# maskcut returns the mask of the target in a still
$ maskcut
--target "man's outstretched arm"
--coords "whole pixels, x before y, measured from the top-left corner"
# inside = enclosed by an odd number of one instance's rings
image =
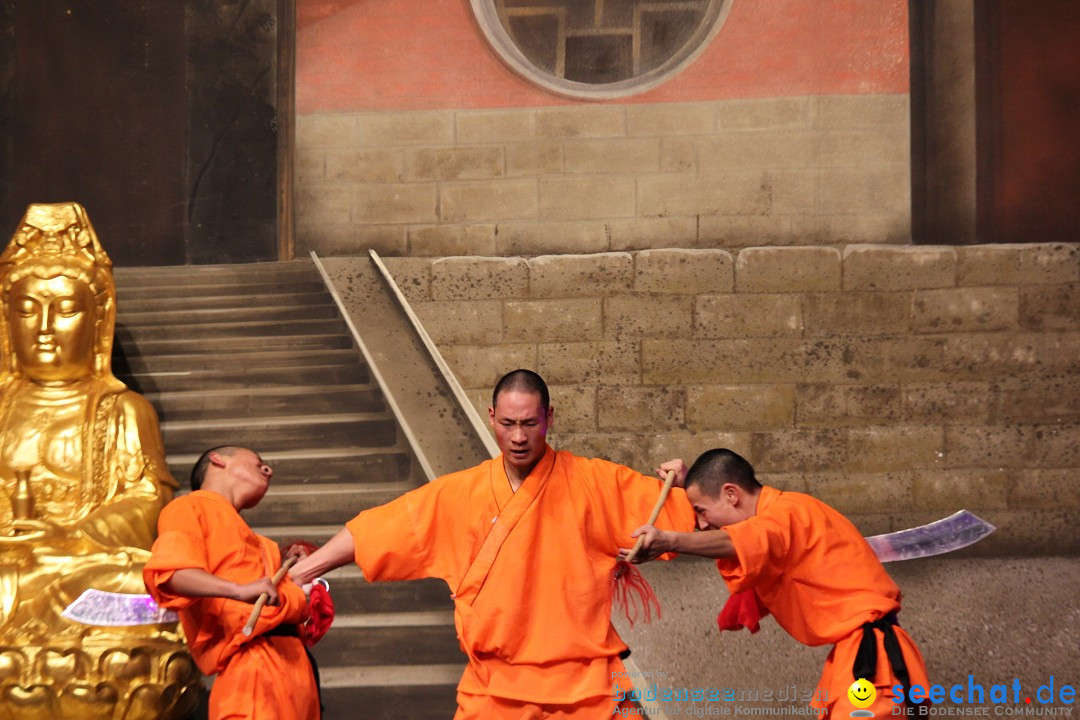
[[[662,554],[670,552],[712,558],[736,558],[735,548],[728,533],[722,529],[693,532],[681,532],[661,530],[651,525],[644,525],[633,531],[632,537],[644,536],[645,540],[642,547],[633,560],[635,564],[652,560]],[[629,553],[630,548],[620,548],[619,559],[624,560]]]
[[[315,578],[337,568],[353,562],[355,555],[355,545],[352,533],[347,528],[343,528],[324,545],[314,552],[296,563],[289,571],[289,576],[298,584],[302,586],[308,584]]]

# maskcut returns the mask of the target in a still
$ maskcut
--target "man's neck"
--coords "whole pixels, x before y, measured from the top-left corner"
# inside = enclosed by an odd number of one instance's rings
[[[239,501],[233,488],[228,483],[207,479],[200,489],[212,492],[221,496],[238,511],[241,509]]]
[[[504,469],[512,491],[516,493],[526,479],[535,467],[538,462],[527,468],[518,468],[507,463],[504,457]]]

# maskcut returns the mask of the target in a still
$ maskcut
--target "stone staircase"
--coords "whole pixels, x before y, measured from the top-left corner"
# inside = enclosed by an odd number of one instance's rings
[[[271,490],[258,507],[244,513],[256,531],[278,540],[307,539],[321,545],[358,511],[382,503],[424,481],[398,427],[317,270],[309,261],[247,265],[117,269],[118,313],[114,369],[118,377],[147,397],[157,410],[171,470],[185,491],[191,466],[202,451],[217,444],[240,444],[256,449],[275,469]],[[439,580],[369,585],[355,566],[347,566],[329,576],[337,612],[334,627],[315,649],[322,676],[325,719],[374,720],[445,720],[455,713],[454,688],[465,660],[456,641],[448,588]]]

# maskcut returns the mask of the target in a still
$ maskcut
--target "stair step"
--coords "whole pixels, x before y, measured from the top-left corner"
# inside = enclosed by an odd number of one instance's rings
[[[321,363],[297,367],[286,365],[282,367],[247,367],[240,364],[233,364],[227,369],[195,368],[156,372],[140,370],[123,369],[114,364],[114,370],[117,377],[135,391],[145,394],[192,390],[236,389],[243,388],[253,389],[291,387],[299,385],[316,387],[322,384],[344,384],[369,382],[370,378],[367,367],[359,363],[345,364],[338,362],[333,364]]]
[[[466,666],[462,664],[426,664],[408,665],[387,664],[376,666],[355,665],[329,668],[321,672],[321,683],[323,688],[358,687],[380,687],[398,685],[419,686],[455,686]]]
[[[351,665],[379,665],[391,660],[396,664],[449,664],[465,662],[465,656],[460,649],[452,621],[442,625],[401,625],[386,627],[334,628],[315,646],[314,651],[320,666]]]
[[[336,606],[340,613],[356,615],[394,613],[404,609],[429,612],[453,612],[453,607],[450,588],[441,579],[430,579],[373,583],[365,580],[359,568],[353,563],[330,573],[327,577]]]
[[[181,300],[174,298],[151,296],[126,299],[122,311],[125,314],[175,310],[216,309],[242,309],[250,307],[275,306],[298,306],[323,305],[332,302],[332,298],[326,289],[314,292],[266,292],[260,290],[245,294],[233,294],[230,287],[223,289],[230,294],[213,294],[207,293]]]
[[[454,684],[405,686],[398,685],[375,687],[324,687],[322,697],[325,708],[324,718],[375,720],[447,720],[453,717],[457,709],[455,680]],[[358,709],[362,709],[362,715],[358,715]]]
[[[248,523],[256,533],[263,535],[280,544],[287,544],[297,539],[302,539],[313,543],[318,546],[325,544],[330,538],[340,530],[342,526],[320,525],[260,525]],[[245,519],[249,511],[243,513]]]
[[[231,281],[227,283],[215,282],[211,279],[197,278],[193,281],[199,284],[148,283],[144,284],[126,280],[117,282],[118,307],[122,310],[126,302],[155,298],[173,298],[177,299],[196,298],[214,294],[247,292],[256,293],[301,293],[325,291],[326,287],[321,277],[315,272],[310,277],[298,275],[292,278],[272,278]]]
[[[242,344],[236,339],[224,339],[216,337],[160,339],[149,339],[125,343],[121,354],[128,359],[134,354],[144,357],[155,355],[212,355],[220,351],[223,347],[233,349],[237,347],[270,348],[276,350],[307,349],[346,349],[354,347],[352,336],[342,333],[334,334],[315,334],[259,336],[242,338]]]
[[[202,265],[138,267],[114,267],[114,275],[117,285],[127,287],[180,285],[212,282],[249,281],[266,278],[276,279],[291,278],[311,278],[318,279],[318,273],[311,261]]]
[[[344,409],[357,412],[385,412],[385,402],[377,387],[370,384],[347,384],[322,386],[297,386],[274,388],[243,388],[149,393],[145,395],[154,407],[161,421],[190,420],[227,413],[232,417],[267,416],[282,414],[317,414],[332,413]]]
[[[401,482],[409,476],[410,459],[405,451],[395,447],[385,448],[367,448],[348,447],[340,448],[299,449],[285,452],[268,449],[260,450],[260,455],[274,470],[273,484],[277,487],[292,485],[306,486],[310,484],[344,482]],[[168,454],[169,469],[175,478],[185,481],[198,458],[207,448],[202,448],[196,452]]]
[[[351,349],[321,350],[278,350],[271,347],[263,350],[229,352],[226,348],[216,353],[208,353],[201,356],[180,354],[144,356],[124,354],[122,359],[130,373],[159,373],[230,369],[235,372],[246,373],[255,368],[290,368],[301,369],[313,362],[323,366],[334,365],[356,365],[359,361],[359,353]]]
[[[305,416],[285,416],[265,418],[227,418],[193,421],[172,421],[161,424],[167,453],[180,452],[200,452],[217,445],[228,444],[248,447],[260,452],[271,447],[277,450],[295,449],[320,445],[370,447],[388,447],[397,441],[397,424],[386,413],[348,413],[333,415]]]
[[[203,308],[188,310],[179,309],[135,312],[124,312],[117,320],[128,326],[136,325],[217,323],[228,321],[236,322],[259,321],[289,321],[309,319],[334,319],[340,317],[339,308],[331,301],[320,304],[302,306],[276,305],[240,308]]]
[[[283,322],[275,321],[260,321],[241,323],[233,322],[162,325],[116,325],[116,344],[123,347],[130,343],[157,339],[210,337],[217,338],[224,344],[236,339],[269,334],[281,335],[328,334],[342,333],[349,334],[348,326],[342,319],[304,320]]]
[[[406,481],[365,483],[359,479],[354,483],[310,483],[279,486],[272,480],[270,490],[257,506],[246,511],[245,517],[248,523],[262,525],[328,524],[341,526],[363,510],[389,502],[412,487]]]

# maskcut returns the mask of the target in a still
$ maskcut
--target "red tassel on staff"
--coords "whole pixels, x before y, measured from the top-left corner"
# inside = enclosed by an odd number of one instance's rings
[[[657,618],[662,616],[657,596],[649,583],[637,567],[621,560],[617,565],[612,581],[613,587],[613,602],[615,607],[623,612],[632,628],[641,614],[645,623],[651,622],[654,610]]]
[[[654,608],[657,617],[661,617],[661,609],[656,595],[648,581],[631,562],[644,543],[644,536],[640,536],[625,560],[618,563],[615,569],[612,582],[613,603],[616,608],[621,609],[631,626],[635,624],[640,611],[646,623],[651,622]],[[646,524],[654,525],[674,483],[676,475],[673,471],[668,473],[658,499]]]

